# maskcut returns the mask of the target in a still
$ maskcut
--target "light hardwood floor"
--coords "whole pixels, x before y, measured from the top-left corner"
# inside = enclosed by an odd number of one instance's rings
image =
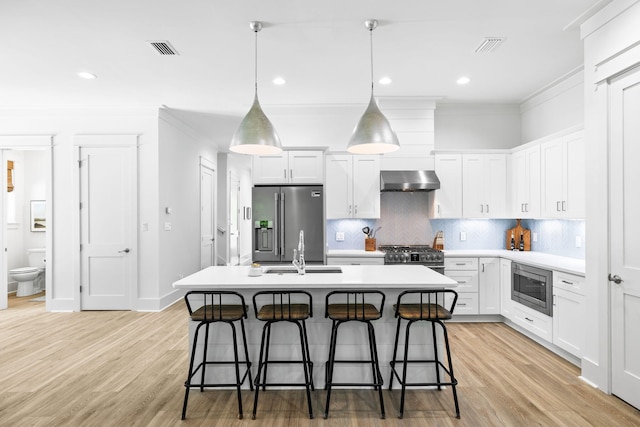
[[[257,421],[249,420],[253,395],[247,390],[243,395],[245,420],[236,419],[237,404],[234,391],[220,390],[190,393],[188,420],[180,421],[187,361],[187,319],[184,304],[180,302],[160,313],[108,312],[47,313],[43,303],[29,302],[34,297],[20,298],[11,297],[9,310],[0,311],[0,426],[201,426],[557,426],[640,426],[640,411],[579,381],[577,368],[503,324],[448,323],[455,368],[458,379],[461,419],[455,419],[451,391],[408,390],[404,419],[398,419],[399,391],[385,392],[386,420],[379,419],[376,394],[369,390],[334,390],[329,420],[321,418],[325,394],[321,389],[313,394],[316,419],[308,420],[304,390],[262,392]]]

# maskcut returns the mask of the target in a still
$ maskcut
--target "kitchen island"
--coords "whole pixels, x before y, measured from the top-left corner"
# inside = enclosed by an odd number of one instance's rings
[[[314,363],[314,380],[317,387],[324,387],[324,365],[328,357],[331,321],[324,318],[325,295],[333,290],[350,289],[377,289],[385,293],[386,299],[382,318],[374,322],[381,370],[384,378],[388,381],[397,321],[394,317],[393,308],[399,294],[406,289],[455,288],[459,283],[426,267],[417,265],[400,265],[396,266],[374,265],[307,266],[307,273],[302,276],[294,272],[280,273],[268,273],[268,269],[293,268],[289,265],[263,267],[264,273],[259,276],[250,276],[251,267],[247,266],[221,266],[209,267],[177,281],[173,285],[176,289],[189,290],[234,290],[243,295],[249,308],[249,317],[246,322],[249,353],[252,363],[257,364],[261,333],[264,323],[254,318],[251,296],[259,290],[298,289],[308,291],[313,297],[313,317],[307,321],[311,358]],[[367,359],[369,350],[364,324],[355,322],[341,326],[337,352],[337,358]],[[276,359],[299,358],[300,347],[297,329],[294,325],[284,322],[272,331],[270,357]],[[231,335],[228,327],[221,325],[212,329],[209,338],[210,359],[220,358],[233,359]],[[370,379],[371,367],[363,364],[345,365],[335,367],[335,376],[346,382],[356,382]],[[421,325],[413,327],[411,352],[420,351],[427,356],[433,353],[430,328],[420,334]],[[302,370],[294,366],[283,365],[269,368],[269,376],[277,377],[283,382],[296,382],[302,379]],[[232,378],[232,370],[222,366],[216,373],[218,382]],[[185,307],[185,320],[189,325],[190,348],[197,322],[189,321]],[[325,271],[339,267],[341,274]],[[202,351],[198,349],[196,355],[197,362]]]

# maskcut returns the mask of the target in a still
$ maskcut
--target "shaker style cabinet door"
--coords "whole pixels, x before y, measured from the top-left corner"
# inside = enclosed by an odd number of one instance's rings
[[[437,218],[462,218],[462,158],[461,154],[435,154],[435,171],[440,181],[440,187],[437,191],[431,192],[430,196],[433,197],[433,210],[432,217]]]

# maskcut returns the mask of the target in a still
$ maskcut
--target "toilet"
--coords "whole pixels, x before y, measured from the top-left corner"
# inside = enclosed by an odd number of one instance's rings
[[[28,267],[23,267],[9,270],[9,274],[10,278],[18,282],[18,286],[16,296],[19,297],[28,296],[40,292],[44,289],[45,263],[45,248],[27,249]]]

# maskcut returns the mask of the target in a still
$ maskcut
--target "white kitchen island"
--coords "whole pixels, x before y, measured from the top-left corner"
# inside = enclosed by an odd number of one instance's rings
[[[457,282],[426,267],[417,265],[343,265],[339,266],[307,266],[307,274],[288,273],[282,274],[265,273],[256,277],[249,276],[250,266],[221,266],[209,267],[177,281],[173,285],[176,289],[189,290],[233,290],[243,295],[249,308],[249,318],[245,321],[250,357],[255,369],[257,364],[261,334],[264,323],[255,319],[252,303],[252,295],[260,290],[297,289],[308,291],[313,297],[313,317],[307,321],[311,358],[314,363],[314,382],[319,389],[324,386],[324,365],[328,357],[331,321],[324,317],[325,296],[331,291],[345,289],[380,289],[386,296],[382,319],[373,322],[376,332],[381,371],[386,383],[390,373],[389,363],[391,359],[397,321],[394,317],[393,308],[399,294],[404,290],[417,289],[456,288]],[[338,358],[368,358],[369,352],[365,325],[359,322],[351,322],[340,327],[337,354]],[[283,322],[272,329],[270,358],[277,359],[300,358],[299,336],[296,326]],[[210,358],[233,359],[230,328],[223,324],[212,327],[209,338]],[[370,381],[371,367],[364,364],[342,364],[335,367],[335,375],[343,382]],[[418,322],[426,325],[416,325],[412,329],[410,354],[420,351],[424,356],[432,354],[431,332],[425,328],[428,322]],[[302,377],[302,368],[292,365],[274,366],[269,368],[269,378],[278,377],[281,382],[300,382]],[[226,381],[233,378],[232,368],[207,369],[207,375],[217,372],[216,381]],[[190,321],[185,307],[185,321],[189,324],[190,348],[197,323]],[[342,273],[310,272],[314,269],[334,269],[341,268]],[[201,348],[196,353],[196,361],[200,360]],[[283,266],[267,266],[263,270],[278,268]],[[254,377],[258,370],[253,369]]]

